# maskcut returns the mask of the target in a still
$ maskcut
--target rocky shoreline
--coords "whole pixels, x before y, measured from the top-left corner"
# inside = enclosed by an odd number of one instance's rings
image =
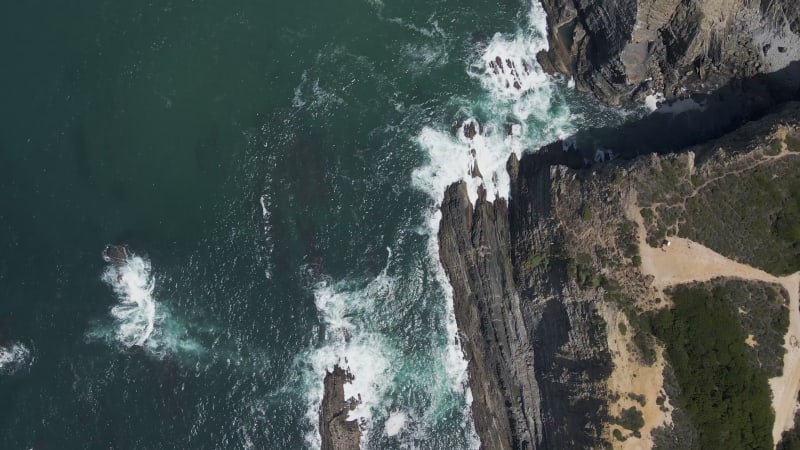
[[[720,218],[715,237],[697,228],[709,219],[691,207],[691,201],[717,203],[715,185],[734,173],[755,188],[792,197],[794,186],[769,186],[758,171],[792,174],[800,167],[800,105],[796,104],[800,87],[800,6],[789,0],[687,0],[615,0],[597,3],[580,0],[539,0],[547,14],[549,50],[537,56],[544,70],[574,78],[577,88],[612,106],[634,101],[666,102],[656,113],[613,130],[590,130],[574,136],[575,149],[566,153],[561,141],[507,162],[511,183],[508,197],[489,201],[483,191],[472,205],[465,182],[456,183],[445,190],[439,234],[440,259],[453,288],[455,312],[473,396],[472,415],[483,449],[653,448],[699,448],[708,435],[689,408],[667,346],[650,327],[660,312],[673,308],[670,288],[683,285],[653,273],[655,252],[667,251],[672,239],[726,261],[749,264],[748,269],[766,274],[752,279],[735,271],[697,279],[691,289],[708,289],[728,283],[732,272],[756,294],[736,301],[740,312],[756,307],[781,286],[763,287],[759,282],[791,279],[800,259],[790,255],[780,268],[744,247],[761,245],[773,235],[734,229],[739,223]],[[319,419],[324,449],[358,448],[360,432],[356,423],[346,421],[343,387],[347,375],[338,368],[325,377],[325,397]],[[782,381],[781,370],[797,371],[800,352],[788,345],[759,348],[751,333],[747,343],[754,371],[769,373],[773,395],[797,397],[798,386]],[[771,446],[798,442],[788,407],[772,401],[780,422],[773,427]],[[774,223],[783,206],[750,210],[746,193],[737,198],[724,198],[766,224]],[[798,327],[797,311],[786,309],[796,292],[783,293],[784,305],[773,309],[775,324],[792,317],[791,328]],[[589,165],[597,146],[612,147],[622,159]],[[747,317],[731,310],[744,332],[759,330]],[[453,130],[471,139],[480,132],[474,121],[466,128]],[[736,248],[720,241],[719,236],[746,243]],[[472,168],[472,177],[481,178],[480,167]]]
[[[737,0],[615,0],[600,2],[577,0],[540,0],[547,15],[549,50],[537,56],[545,71],[574,77],[578,89],[591,93],[601,101],[615,105],[659,93],[668,99],[687,97],[693,94],[709,92],[727,84],[759,74],[777,72],[800,59],[800,8],[791,0],[767,0],[759,1]]]
[[[356,420],[347,420],[348,413],[357,406],[358,400],[353,398],[345,399],[344,385],[352,382],[353,375],[347,370],[340,368],[337,364],[331,372],[326,372],[324,380],[324,394],[319,413],[319,430],[321,437],[321,450],[356,450],[360,449],[361,430]]]

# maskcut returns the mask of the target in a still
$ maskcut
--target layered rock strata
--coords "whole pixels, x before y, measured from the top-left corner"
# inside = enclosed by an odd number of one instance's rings
[[[673,397],[681,392],[672,384],[669,363],[663,357],[661,344],[638,322],[650,312],[670,306],[659,281],[644,271],[640,249],[646,239],[658,248],[671,234],[685,235],[704,243],[729,258],[740,259],[769,270],[764,264],[786,264],[795,271],[798,259],[774,260],[748,256],[746,245],[760,246],[775,237],[760,234],[765,228],[742,229],[736,216],[717,218],[719,227],[733,239],[724,245],[688,227],[701,218],[703,209],[691,210],[692,202],[704,202],[707,196],[721,195],[715,186],[738,178],[753,184],[736,196],[743,209],[756,188],[777,192],[796,186],[784,176],[771,187],[760,171],[772,167],[789,177],[800,162],[800,105],[793,103],[720,139],[687,149],[681,155],[644,155],[629,161],[616,160],[586,168],[557,142],[519,160],[512,156],[507,165],[512,184],[508,199],[487,200],[483,192],[472,205],[464,182],[448,187],[443,202],[439,235],[440,257],[453,288],[455,312],[468,365],[476,430],[485,449],[553,449],[613,447],[648,448],[658,443],[694,448],[697,433]],[[643,426],[626,429],[625,413],[642,414]],[[759,204],[754,220],[774,220],[774,210]],[[652,207],[660,219],[633,217]],[[670,209],[673,202],[684,209]]]
[[[800,58],[800,6],[793,0],[610,0],[606,1],[574,0],[539,0],[547,14],[549,50],[538,55],[540,62],[546,70],[574,77],[577,87],[610,104],[661,92],[668,98],[714,90],[733,81],[782,70]],[[798,80],[790,78],[777,81],[788,82],[796,89]]]

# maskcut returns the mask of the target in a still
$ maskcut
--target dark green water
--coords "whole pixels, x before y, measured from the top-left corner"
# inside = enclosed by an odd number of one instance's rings
[[[435,254],[436,203],[445,185],[466,176],[470,147],[476,147],[483,176],[503,166],[508,154],[552,140],[595,116],[567,86],[541,75],[532,58],[544,17],[527,2],[347,0],[343,2],[179,1],[152,3],[90,0],[59,2],[28,1],[0,4],[0,261],[0,448],[305,448],[318,446],[314,418],[325,368],[347,359],[364,402],[358,414],[366,419],[365,446],[372,448],[468,448],[474,446],[463,360],[457,348],[450,301]],[[496,85],[481,58],[499,53],[531,65],[520,90]],[[486,130],[475,145],[449,134],[454,119],[476,116]],[[125,243],[136,256],[119,269],[100,257],[110,243]],[[140,305],[121,305],[137,285],[147,294]],[[508,139],[499,129],[509,120],[522,125],[520,135]],[[500,171],[496,190],[504,196]]]

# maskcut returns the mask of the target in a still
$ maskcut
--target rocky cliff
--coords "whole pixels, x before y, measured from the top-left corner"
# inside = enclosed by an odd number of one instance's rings
[[[569,167],[570,156],[559,143],[507,163],[512,185],[509,200],[487,201],[483,194],[473,206],[463,183],[452,185],[445,194],[439,235],[441,260],[453,287],[456,317],[463,341],[473,395],[473,415],[484,449],[554,449],[612,447],[627,448],[695,448],[717,439],[683,389],[702,390],[705,386],[672,360],[676,353],[670,341],[651,329],[651,323],[665,324],[663,311],[673,311],[672,287],[697,282],[682,292],[723,303],[737,351],[761,391],[753,394],[753,403],[769,409],[767,376],[775,398],[796,395],[796,387],[785,387],[782,369],[793,371],[798,350],[790,348],[787,331],[790,300],[798,291],[795,276],[779,277],[800,270],[800,255],[792,241],[796,227],[779,228],[793,221],[795,199],[800,199],[800,182],[796,182],[800,159],[800,105],[792,104],[729,135],[674,155],[644,155],[629,161],[618,160],[589,167]],[[733,431],[744,433],[738,442],[772,446],[769,429],[744,421]],[[791,424],[792,404],[772,404],[777,417],[772,435],[776,441]],[[678,308],[675,317],[695,317]],[[710,362],[724,372],[726,361]],[[697,325],[689,321],[681,326],[693,331]],[[728,276],[746,281],[727,282]]]
[[[640,99],[650,94],[660,93],[670,98],[711,91],[737,80],[781,71],[800,58],[800,8],[794,0],[609,0],[600,2],[588,0],[540,0],[547,14],[549,51],[539,54],[539,61],[546,70],[574,77],[577,87],[610,104],[617,104],[629,99]],[[796,91],[798,82],[795,72],[791,77],[782,76],[764,82],[786,84]]]
[[[507,203],[501,199],[490,203],[482,196],[474,206],[470,204],[464,184],[453,185],[446,191],[440,234],[440,257],[453,286],[457,322],[463,335],[473,393],[473,412],[476,428],[486,449],[528,448],[586,448],[599,444],[606,413],[604,381],[612,368],[604,330],[594,325],[602,322],[591,298],[567,280],[567,266],[561,261],[545,261],[559,232],[552,226],[550,166],[537,163],[546,156],[542,154],[521,164],[512,160],[510,170],[516,180],[512,198],[524,198],[530,201]]]

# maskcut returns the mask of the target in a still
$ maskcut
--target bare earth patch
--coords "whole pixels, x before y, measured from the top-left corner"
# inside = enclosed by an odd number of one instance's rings
[[[773,396],[772,403],[776,415],[772,433],[775,444],[780,440],[782,432],[792,428],[800,383],[800,312],[800,272],[784,277],[777,277],[748,265],[739,263],[723,256],[704,246],[690,240],[678,237],[669,237],[670,246],[662,248],[653,248],[646,243],[646,232],[640,208],[633,202],[628,209],[628,217],[637,223],[642,272],[653,277],[652,287],[663,297],[663,291],[668,287],[684,283],[708,281],[718,277],[731,277],[781,284],[790,295],[789,314],[790,322],[788,332],[784,339],[784,347],[787,351],[784,356],[783,375],[769,380]]]
[[[614,362],[614,370],[607,381],[608,391],[620,398],[609,405],[609,415],[618,417],[623,409],[634,407],[642,412],[644,425],[640,430],[641,438],[634,437],[632,432],[615,423],[607,426],[605,438],[612,443],[615,449],[638,450],[649,449],[653,447],[651,431],[663,425],[668,425],[671,421],[671,407],[668,400],[663,404],[665,410],[663,412],[657,400],[662,391],[664,361],[661,352],[657,352],[657,361],[650,366],[643,365],[633,347],[631,336],[633,331],[624,314],[612,305],[607,305],[598,311],[607,323],[608,346]],[[621,441],[614,438],[612,434],[616,428],[627,440]],[[635,398],[628,396],[629,393],[644,399],[644,406]],[[620,330],[620,322],[630,331],[623,334]]]

